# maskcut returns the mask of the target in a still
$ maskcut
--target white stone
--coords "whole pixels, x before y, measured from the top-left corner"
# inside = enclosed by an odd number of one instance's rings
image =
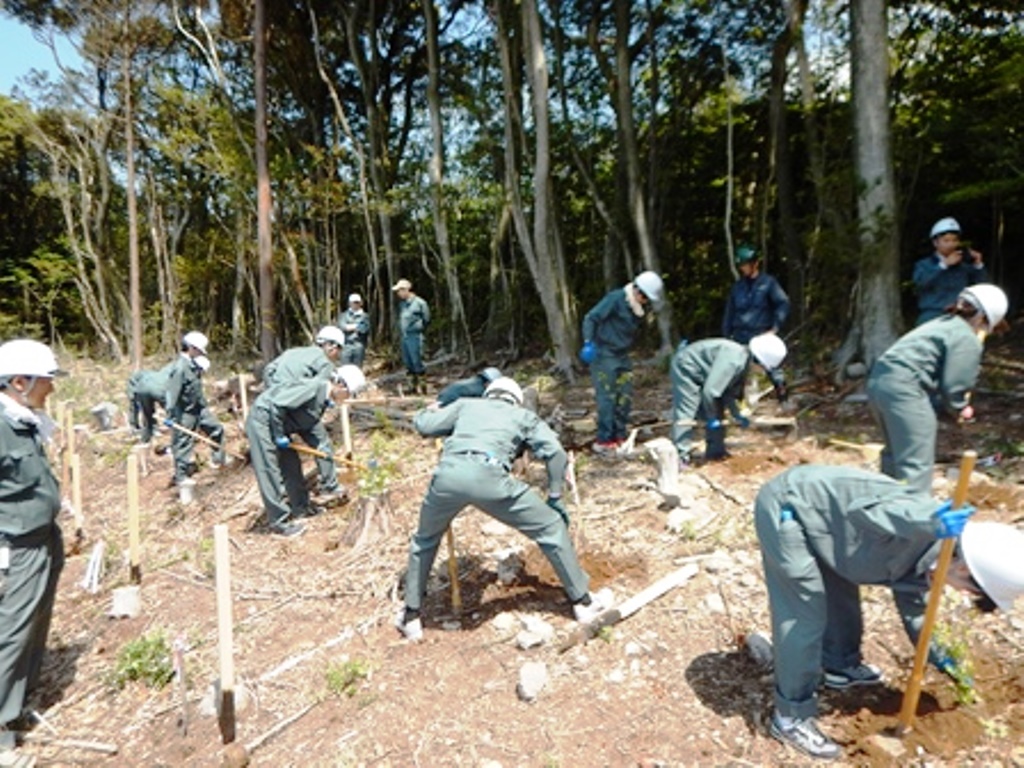
[[[615,669],[611,670],[605,678],[607,682],[615,684],[622,684],[625,680],[625,673],[621,668],[617,667]]]
[[[717,614],[726,614],[725,604],[720,594],[714,593],[710,593],[704,597],[704,603],[706,608],[710,613]]]
[[[722,550],[716,550],[712,555],[703,561],[703,567],[709,573],[719,573],[730,570],[734,567],[734,560],[729,554]]]
[[[525,631],[540,636],[546,641],[554,637],[555,633],[555,629],[550,623],[539,617],[531,614],[527,614],[522,616],[520,620],[521,626]]]
[[[481,533],[490,536],[496,536],[508,533],[509,527],[499,521],[489,518],[481,527]]]
[[[460,630],[462,627],[461,621],[455,621],[451,620],[443,622],[441,626],[444,631],[451,632]]]
[[[692,527],[698,516],[696,512],[681,505],[672,509],[668,514],[666,520],[666,529],[672,533],[677,534],[681,533],[689,527]]]
[[[519,671],[519,680],[517,686],[517,693],[520,699],[527,702],[534,701],[546,685],[549,679],[547,665],[543,662],[530,661],[523,664]]]
[[[542,635],[524,630],[518,633],[515,640],[517,647],[523,650],[543,645],[547,639]]]
[[[498,632],[503,634],[511,631],[518,625],[518,620],[514,613],[504,612],[495,616],[491,622],[492,627]]]
[[[643,647],[638,643],[634,641],[630,641],[625,644],[624,651],[627,656],[640,656],[644,651]]]
[[[109,615],[115,618],[127,617],[128,618],[136,618],[141,612],[141,588],[136,585],[114,589],[112,595],[112,606]]]

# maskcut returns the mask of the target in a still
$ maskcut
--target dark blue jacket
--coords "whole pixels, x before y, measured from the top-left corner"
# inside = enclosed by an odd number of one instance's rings
[[[917,293],[919,314],[915,325],[920,325],[943,314],[946,307],[955,303],[960,292],[969,285],[989,282],[987,270],[972,263],[961,262],[951,267],[943,267],[937,252],[916,262],[913,273],[913,280]]]
[[[754,278],[742,277],[735,282],[730,291],[725,310],[722,329],[724,337],[745,344],[755,336],[773,329],[780,331],[789,313],[790,303],[787,295],[775,278],[767,273],[761,272]]]
[[[584,341],[592,341],[596,346],[599,354],[626,355],[633,343],[637,331],[644,318],[634,313],[626,297],[625,288],[619,288],[610,292],[585,315],[582,329]]]

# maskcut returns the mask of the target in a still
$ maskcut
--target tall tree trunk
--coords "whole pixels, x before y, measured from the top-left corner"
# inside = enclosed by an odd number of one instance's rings
[[[122,74],[124,93],[125,144],[126,160],[126,193],[128,229],[129,275],[129,292],[132,362],[133,370],[139,370],[142,364],[143,350],[143,337],[141,313],[140,266],[138,231],[138,219],[136,189],[134,119],[132,101],[132,79],[131,75],[132,51],[130,31],[131,4],[126,2],[124,22],[124,36],[122,58]]]
[[[267,82],[266,59],[267,33],[265,15],[265,0],[255,0],[254,29],[255,107],[255,127],[257,191],[257,235],[260,307],[260,352],[264,363],[268,363],[277,354],[276,333],[276,304],[274,291],[273,254],[271,220],[271,193],[267,150],[268,134],[266,102],[267,98]]]
[[[660,264],[652,232],[648,222],[648,211],[633,109],[632,60],[629,49],[629,41],[631,26],[630,8],[632,4],[630,0],[615,0],[616,37],[615,42],[616,77],[615,82],[616,111],[626,164],[630,214],[645,269],[661,274]],[[666,292],[664,307],[657,317],[663,351],[667,352],[672,349],[672,308]]]
[[[854,138],[858,187],[858,211],[861,253],[858,301],[856,308],[855,325],[863,360],[869,367],[896,338],[900,327],[898,282],[899,264],[895,185],[892,163],[889,103],[889,79],[888,32],[885,0],[854,0],[851,4],[852,35],[851,44]]]
[[[447,219],[444,202],[444,131],[440,103],[440,60],[438,46],[438,25],[437,10],[432,0],[423,0],[426,29],[428,75],[427,97],[432,139],[432,153],[428,166],[429,177],[432,189],[432,210],[435,234],[446,281],[451,307],[451,351],[457,351],[459,332],[464,335],[469,352],[470,362],[474,360],[472,340],[466,320],[457,271],[453,265]]]

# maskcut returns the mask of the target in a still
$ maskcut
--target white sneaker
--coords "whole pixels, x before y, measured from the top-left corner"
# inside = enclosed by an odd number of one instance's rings
[[[422,622],[419,617],[407,622],[405,620],[405,608],[402,606],[396,616],[394,624],[397,629],[405,638],[411,642],[420,642],[423,638]]]
[[[614,599],[612,592],[609,588],[605,588],[595,593],[591,591],[590,596],[590,604],[586,605],[579,603],[573,605],[574,616],[577,622],[582,623],[590,623],[602,613],[613,607]]]

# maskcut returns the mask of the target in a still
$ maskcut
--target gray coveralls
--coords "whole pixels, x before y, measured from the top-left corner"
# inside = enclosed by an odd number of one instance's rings
[[[670,376],[673,398],[671,435],[680,457],[687,458],[692,450],[693,425],[696,420],[722,419],[726,408],[736,415],[739,411],[735,401],[741,397],[751,357],[747,347],[731,340],[720,338],[711,338],[688,344],[684,342],[677,348],[670,365]],[[725,426],[706,432],[706,456],[713,459],[725,456]]]
[[[177,361],[173,361],[157,371],[145,370],[134,371],[129,378],[127,388],[131,426],[139,431],[140,442],[149,443],[153,436],[155,421],[155,408],[158,403],[166,411],[167,385],[170,373]]]
[[[901,337],[874,363],[867,384],[867,392],[872,413],[882,429],[885,445],[881,455],[881,471],[924,493],[930,493],[935,455],[937,419],[931,398],[940,397],[945,407],[957,412],[968,404],[968,392],[977,382],[983,345],[968,323],[958,316],[946,315],[919,326]]]
[[[602,443],[625,440],[632,405],[633,385],[632,363],[628,354],[644,316],[634,313],[626,296],[627,286],[609,292],[585,315],[582,326],[583,340],[595,343],[597,356],[589,365],[597,403],[597,442]]]
[[[223,426],[209,408],[203,392],[201,371],[187,354],[182,353],[169,367],[165,405],[168,417],[186,429],[206,435],[218,444],[211,458],[215,463],[223,464],[225,460],[225,435]],[[189,477],[193,468],[193,451],[195,438],[176,428],[172,436],[171,446],[175,465],[174,481],[180,483]]]
[[[36,425],[19,420],[6,407],[9,400],[0,396],[0,548],[6,548],[10,567],[0,571],[0,727],[21,716],[28,696],[38,684],[59,576],[64,565],[64,552],[61,531],[56,522],[61,503],[58,483],[51,470],[43,442]]]
[[[548,494],[560,495],[563,487],[567,457],[553,430],[531,411],[494,398],[466,398],[438,410],[422,410],[414,418],[414,427],[424,436],[447,436],[442,456],[420,510],[417,530],[411,539],[405,590],[405,605],[419,611],[441,539],[454,517],[467,505],[473,505],[536,542],[553,567],[571,601],[578,601],[587,594],[590,579],[582,570],[570,539],[567,522],[528,485],[510,474],[512,461],[523,444],[547,464]]]
[[[361,369],[365,359],[365,355],[370,329],[370,323],[368,313],[363,309],[348,308],[339,316],[337,325],[344,331],[344,344],[338,364],[353,364]]]
[[[417,380],[426,372],[422,359],[423,349],[423,334],[431,319],[429,307],[426,301],[418,295],[412,294],[406,299],[399,302],[399,328],[401,340],[401,354],[403,362],[409,374]]]
[[[932,498],[886,476],[848,467],[807,465],[790,469],[764,484],[755,501],[755,525],[760,544],[772,619],[774,658],[775,704],[780,715],[803,719],[818,716],[816,695],[823,669],[839,670],[860,664],[863,627],[859,595],[859,584],[889,585],[908,636],[916,643],[927,602],[928,573],[939,552],[934,514],[939,505]],[[783,521],[783,507],[789,507],[793,519]]]
[[[321,419],[330,402],[328,398],[333,365],[319,346],[290,349],[269,364],[264,374],[264,381],[268,388],[254,402],[244,428],[250,444],[251,460],[270,526],[280,526],[290,517],[305,514],[310,504],[309,492],[302,471],[300,455],[290,447],[281,449],[275,443],[276,438],[298,434],[308,445],[328,454],[328,458],[316,458],[322,491],[331,492],[339,489],[330,440]]]

